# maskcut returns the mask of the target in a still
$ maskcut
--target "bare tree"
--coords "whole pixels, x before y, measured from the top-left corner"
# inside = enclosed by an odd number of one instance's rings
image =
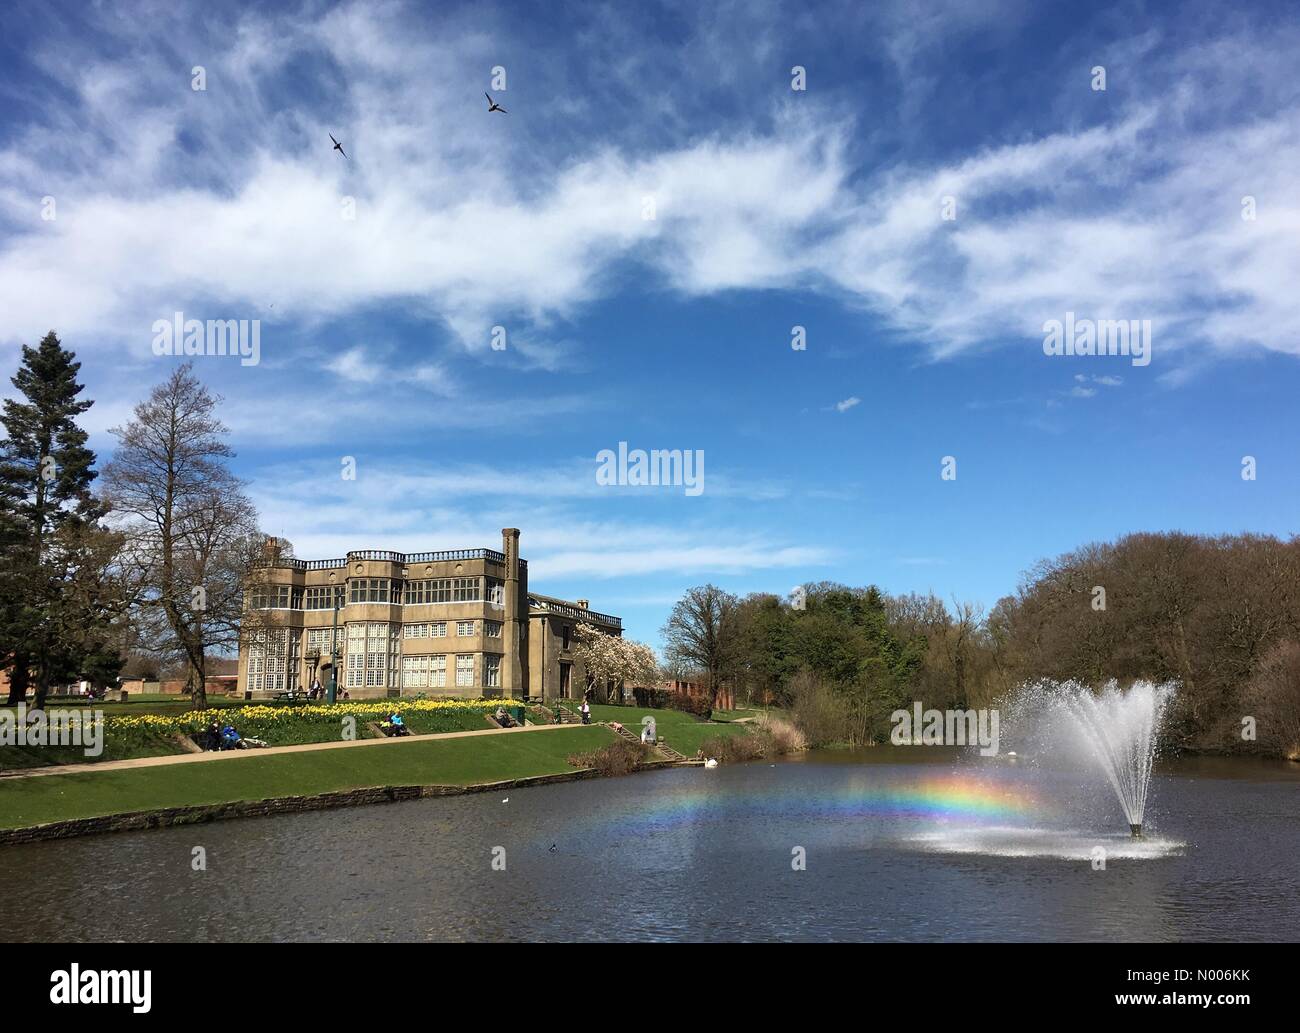
[[[674,606],[662,630],[671,665],[697,668],[707,672],[712,702],[716,706],[720,677],[734,648],[737,630],[735,618],[739,603],[738,598],[711,584],[690,589]]]
[[[156,652],[185,660],[196,706],[206,706],[206,658],[212,652],[235,644],[241,623],[245,578],[251,575],[260,540],[254,508],[225,464],[234,454],[223,439],[228,430],[214,413],[221,399],[210,394],[188,364],[179,367],[136,408],[131,423],[112,430],[121,442],[103,477],[107,497],[126,542],[122,557],[144,588],[136,601],[142,628],[152,630]]]
[[[1258,722],[1261,744],[1272,752],[1291,760],[1300,760],[1300,645],[1287,639],[1279,643],[1265,656],[1243,694],[1243,702]]]

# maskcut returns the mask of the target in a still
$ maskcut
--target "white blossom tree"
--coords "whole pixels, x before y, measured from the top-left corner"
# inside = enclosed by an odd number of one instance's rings
[[[623,685],[655,685],[660,679],[660,663],[654,651],[649,645],[609,634],[588,623],[582,623],[575,626],[572,652],[575,660],[582,664],[590,684],[608,699]]]

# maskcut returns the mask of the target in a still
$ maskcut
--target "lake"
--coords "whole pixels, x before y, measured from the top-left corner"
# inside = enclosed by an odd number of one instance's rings
[[[1300,764],[1206,758],[1160,765],[1152,784],[1144,839],[1132,840],[1110,788],[1086,772],[1056,771],[940,750],[904,748],[812,753],[792,761],[663,771],[622,778],[0,848],[0,932],[8,941],[250,940],[708,940],[1294,941],[1300,937]],[[195,846],[206,851],[206,872],[191,869]]]

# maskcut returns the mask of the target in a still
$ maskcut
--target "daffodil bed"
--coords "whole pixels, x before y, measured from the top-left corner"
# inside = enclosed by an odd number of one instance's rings
[[[199,734],[212,722],[233,725],[242,736],[260,739],[273,746],[337,741],[347,738],[369,738],[375,735],[369,724],[384,721],[397,711],[413,735],[489,728],[486,716],[502,705],[503,700],[387,699],[293,705],[259,704],[188,711],[180,714],[108,714],[104,717],[103,750],[98,757],[86,757],[80,747],[46,747],[14,746],[0,747],[0,769],[37,766],[53,763],[80,763],[182,753],[175,737]]]

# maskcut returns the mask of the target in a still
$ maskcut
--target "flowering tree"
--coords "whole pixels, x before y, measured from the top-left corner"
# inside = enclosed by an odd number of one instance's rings
[[[608,695],[610,688],[621,684],[650,685],[660,681],[660,665],[654,650],[648,645],[605,633],[591,624],[581,623],[574,628],[574,643],[572,651],[575,660],[582,664],[590,683]]]

